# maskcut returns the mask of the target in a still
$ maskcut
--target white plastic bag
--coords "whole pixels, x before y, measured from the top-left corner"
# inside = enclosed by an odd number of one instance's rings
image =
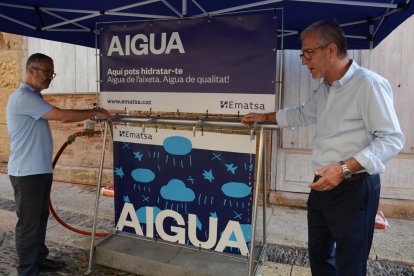
[[[375,228],[378,229],[384,229],[389,227],[389,224],[382,211],[377,211],[376,217],[375,220]]]

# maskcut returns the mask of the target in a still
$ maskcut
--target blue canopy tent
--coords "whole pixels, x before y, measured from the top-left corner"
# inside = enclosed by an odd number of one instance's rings
[[[274,13],[278,20],[279,49],[300,49],[299,33],[308,25],[318,20],[337,20],[342,26],[348,38],[348,49],[367,49],[374,48],[397,27],[414,13],[414,5],[408,0],[361,0],[357,1],[341,0],[266,0],[262,1],[252,0],[124,0],[120,1],[112,0],[72,0],[68,1],[56,0],[0,0],[0,32],[4,32],[97,48],[96,35],[100,33],[97,29],[98,23],[111,22],[145,20],[169,20],[199,17],[211,17],[237,13],[248,14],[270,11]],[[249,275],[252,275],[253,260],[256,256],[252,246],[251,256],[249,260]],[[94,239],[92,237],[89,267],[90,272],[93,253]],[[105,148],[106,128],[102,146]],[[94,226],[96,225],[96,217],[97,209],[95,209]],[[258,171],[262,171],[261,165],[258,165]],[[254,233],[251,243],[254,244]],[[257,160],[261,160],[260,154]]]
[[[214,16],[232,13],[254,13],[263,10],[273,10],[279,20],[279,38],[279,49],[300,49],[299,33],[308,25],[317,20],[337,20],[342,26],[348,38],[349,49],[368,49],[373,48],[377,45],[394,29],[414,13],[414,5],[408,0],[362,0],[358,1],[340,0],[267,0],[263,1],[247,0],[228,0],[224,1],[214,0],[124,0],[120,1],[108,0],[83,1],[77,0],[68,1],[50,0],[0,0],[0,31],[16,34],[64,42],[91,47],[95,47],[95,38],[97,22],[106,22],[141,20],[178,19],[205,16]]]

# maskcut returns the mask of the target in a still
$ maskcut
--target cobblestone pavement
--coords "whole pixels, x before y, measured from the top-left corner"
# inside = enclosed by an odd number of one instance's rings
[[[270,245],[270,246],[267,252],[268,261],[281,264],[288,264],[294,266],[309,267],[309,259],[308,254],[306,249],[289,247],[284,246]],[[397,263],[394,262],[369,260],[368,263],[367,276],[384,276],[388,275],[409,276],[414,276],[414,273],[410,265]]]
[[[67,246],[53,242],[46,243],[50,249],[50,257],[54,259],[61,260],[66,263],[66,267],[59,272],[53,273],[42,273],[41,275],[57,276],[72,275],[81,275],[86,273],[88,269],[89,255],[89,251],[75,247]],[[301,267],[309,267],[309,262],[306,250],[271,245],[268,250],[268,261],[272,263],[284,264]],[[0,230],[0,275],[16,275],[17,255],[16,257],[14,242],[14,233],[11,231],[6,231]],[[368,264],[368,271],[367,275],[372,276],[387,275],[410,276],[414,275],[412,268],[408,265],[381,261],[372,261],[370,260]],[[92,271],[89,275],[109,276],[134,275],[129,273],[113,269],[98,265],[94,265]],[[263,275],[276,275],[277,268],[270,264],[265,267]],[[285,274],[277,274],[278,275],[287,275]],[[282,271],[279,268],[279,273]]]
[[[15,248],[14,227],[16,220],[14,200],[10,199],[10,195],[0,194],[0,218],[1,222],[0,233],[0,275],[17,275],[16,268],[18,262]],[[84,243],[77,246],[70,246],[54,241],[52,237],[57,235],[48,229],[46,243],[50,251],[49,258],[64,261],[67,267],[58,272],[40,274],[50,276],[83,275],[88,271],[89,257],[89,248],[90,242]],[[88,214],[75,212],[67,209],[61,209],[56,211],[61,219],[70,225],[83,230],[92,230],[93,216]],[[92,271],[89,275],[106,275],[110,276],[127,275],[136,275],[94,264]],[[114,228],[114,220],[107,217],[114,217],[106,215],[96,221],[100,231],[105,232],[111,232]],[[65,230],[62,225],[56,225],[57,231],[62,233],[62,240],[65,240],[64,233],[71,232]],[[86,193],[90,193],[94,192],[94,188],[84,186],[82,189]],[[49,226],[57,223],[51,214],[49,220]],[[87,237],[80,234],[74,234],[83,237]],[[91,241],[88,237],[87,241]]]
[[[86,273],[88,269],[89,255],[89,250],[84,248],[89,248],[90,243],[90,239],[78,238],[79,240],[73,243],[65,244],[59,241],[59,235],[67,235],[62,226],[56,225],[56,221],[51,215],[49,221],[49,225],[55,224],[55,232],[48,230],[47,243],[50,250],[50,258],[64,261],[67,265],[63,270],[57,273],[45,273],[41,275],[57,276],[70,275],[82,275]],[[309,262],[306,248],[292,246],[269,244],[267,254],[268,260],[264,267],[263,276],[274,275],[279,275],[283,276],[292,275],[299,275],[306,276],[310,275]],[[0,197],[0,275],[16,275],[17,258],[14,245],[15,205],[8,191],[2,192]],[[391,275],[414,276],[413,268],[408,264],[386,261],[388,260],[370,260],[368,263],[368,276]],[[91,229],[93,220],[92,212],[80,212],[72,208],[64,208],[56,211],[63,220],[71,225],[86,229]],[[108,214],[100,215],[98,222],[99,230],[110,232],[114,229],[113,213],[109,212]],[[93,265],[93,271],[88,275],[135,275],[132,274],[98,265]],[[92,194],[94,188],[82,187],[82,194],[87,193]],[[76,191],[72,191],[74,194],[71,201],[83,196]],[[79,203],[68,202],[73,206],[78,207]],[[52,201],[56,201],[60,200],[57,194]],[[81,236],[79,233],[74,236]],[[113,208],[108,205],[109,209]],[[59,189],[59,186],[54,187]]]
[[[47,242],[50,252],[49,257],[53,259],[64,261],[66,263],[66,267],[59,272],[49,273],[41,273],[41,275],[57,276],[70,275],[82,275],[88,270],[89,256],[89,251],[75,247],[67,246],[53,242]],[[17,259],[14,242],[14,233],[11,231],[4,231],[0,230],[0,275],[17,275],[16,272]],[[93,270],[89,275],[109,276],[134,275],[125,272],[112,269],[98,265],[94,265]]]

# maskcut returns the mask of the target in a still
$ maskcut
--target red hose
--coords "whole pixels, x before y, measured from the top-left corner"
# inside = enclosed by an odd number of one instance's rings
[[[94,187],[98,186],[98,184],[86,182],[73,181],[58,179],[54,179],[53,181],[55,182],[68,183],[76,185],[92,186]],[[110,185],[102,185],[102,187],[108,187],[112,185]]]
[[[48,206],[50,211],[55,218],[61,225],[70,230],[77,233],[90,236],[92,235],[92,233],[88,231],[81,230],[69,225],[60,218],[55,211],[52,204],[50,197],[49,198],[49,202]],[[61,147],[54,158],[52,165],[53,169],[54,168],[60,156],[63,152],[69,143],[67,140]],[[95,236],[99,236],[101,237],[109,235],[109,233],[101,232],[97,232],[96,231]]]

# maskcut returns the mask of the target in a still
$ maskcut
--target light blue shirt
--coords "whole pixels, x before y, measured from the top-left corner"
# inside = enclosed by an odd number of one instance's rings
[[[6,116],[10,142],[10,153],[8,165],[8,174],[14,176],[22,176],[48,173],[52,173],[52,164],[53,142],[49,122],[41,117],[54,107],[46,102],[43,98],[41,94],[26,84],[22,83],[18,89],[11,94],[6,111]]]
[[[392,89],[388,81],[379,75],[367,69],[361,67],[353,60],[351,66],[343,77],[329,86],[327,82],[323,82],[306,102],[300,106],[278,110],[277,115],[277,122],[280,127],[296,127],[316,124],[316,132],[313,142],[312,159],[315,170],[333,163],[353,157],[360,163],[369,174],[384,173],[386,162],[399,153],[404,146],[404,138],[393,105],[393,94]]]

